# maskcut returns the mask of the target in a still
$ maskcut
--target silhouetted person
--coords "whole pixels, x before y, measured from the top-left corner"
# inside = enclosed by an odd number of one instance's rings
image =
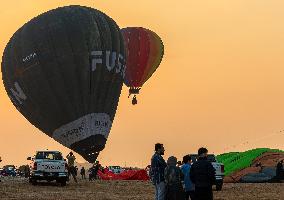
[[[77,172],[76,171],[75,164],[74,166],[76,158],[75,157],[73,153],[74,152],[70,152],[66,157],[68,161],[68,171],[69,177],[71,174],[73,178],[76,183],[77,183],[76,174]]]
[[[276,170],[276,176],[277,180],[282,180],[284,178],[283,175],[284,171],[283,173],[283,160],[281,160],[281,161],[277,163]]]
[[[173,156],[169,157],[167,162],[167,166],[165,169],[165,173],[166,193],[166,200],[183,200],[185,199],[185,195],[182,184],[183,176],[183,175],[180,169],[177,165],[177,158]]]
[[[260,162],[259,161],[256,165],[256,167],[262,167],[262,163]]]
[[[99,171],[101,166],[99,162],[100,161],[96,161],[96,163],[90,168],[89,181],[91,181],[97,179],[98,174],[98,170]]]
[[[163,144],[158,143],[156,144],[155,145],[155,152],[151,160],[151,165],[150,176],[152,181],[155,186],[155,200],[165,200],[165,191],[166,193],[165,186],[165,179],[164,175],[165,169],[167,166],[167,165],[165,161],[162,156],[163,155],[165,150]]]
[[[189,197],[191,200],[195,200],[195,189],[194,185],[191,180],[190,178],[191,162],[191,157],[188,155],[187,155],[183,157],[183,163],[185,163],[181,166],[181,170],[184,176],[184,182],[185,198],[187,200],[189,200]]]
[[[2,162],[1,156],[0,158],[0,162]],[[0,179],[2,175],[3,174],[0,174]],[[0,181],[1,183],[1,178]]]
[[[79,167],[75,166],[75,174],[76,178],[78,174],[78,168]]]
[[[85,169],[86,168],[82,167],[80,172],[82,179],[86,179],[85,174]]]
[[[28,178],[30,174],[30,170],[29,165],[25,165],[24,170],[24,174],[25,178]]]
[[[197,162],[193,163],[192,168],[191,166],[190,176],[191,180],[195,185],[195,198],[198,200],[213,200],[213,196],[212,187],[215,181],[215,170],[211,163],[207,160],[208,149],[204,148],[200,148],[198,151],[198,158]]]
[[[182,166],[182,162],[180,161],[177,162],[177,167],[181,167]]]

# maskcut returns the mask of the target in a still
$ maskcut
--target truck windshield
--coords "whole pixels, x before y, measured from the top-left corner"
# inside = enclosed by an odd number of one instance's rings
[[[63,158],[60,152],[37,152],[36,157],[35,155],[35,159],[41,159],[56,160],[63,160]]]

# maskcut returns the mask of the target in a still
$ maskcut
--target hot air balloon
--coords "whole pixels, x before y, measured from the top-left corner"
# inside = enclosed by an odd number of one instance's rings
[[[104,149],[115,115],[123,82],[125,71],[125,50],[123,37],[115,21],[102,12],[88,7],[76,6],[67,6],[52,10],[42,14],[28,22],[12,36],[5,49],[2,60],[2,72],[3,82],[7,93],[14,105],[23,116],[36,127],[63,145],[73,150],[90,162],[94,162],[100,151]]]
[[[136,94],[138,94],[142,86],[152,75],[161,63],[163,56],[164,52],[164,48],[163,43],[161,39],[157,34],[150,30],[140,27],[128,27],[121,30],[124,39],[126,51],[126,68],[124,82],[127,87],[129,87],[129,95],[134,94],[132,101],[133,105],[137,104]]]

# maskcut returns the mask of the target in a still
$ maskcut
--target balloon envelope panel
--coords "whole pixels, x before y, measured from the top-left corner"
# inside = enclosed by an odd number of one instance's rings
[[[161,39],[157,34],[150,30],[140,27],[129,27],[127,28],[123,28],[121,31],[123,35],[125,43],[127,55],[126,69],[124,83],[129,87],[141,87],[152,75],[161,63],[164,52],[164,48],[163,43]]]
[[[125,51],[123,38],[117,25],[110,17],[99,11],[91,8],[79,6],[68,6],[49,11],[29,21],[14,34],[5,48],[2,61],[2,75],[5,88],[9,97],[18,110],[35,126],[54,139],[77,152],[90,162],[94,162],[98,154],[104,147],[113,122],[122,86],[125,69]]]

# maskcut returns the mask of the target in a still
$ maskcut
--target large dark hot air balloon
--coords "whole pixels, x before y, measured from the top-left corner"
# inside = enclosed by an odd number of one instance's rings
[[[89,162],[94,162],[101,150],[103,150],[113,122],[122,86],[125,69],[125,50],[123,37],[118,26],[110,17],[99,11],[91,8],[79,6],[68,6],[49,11],[31,20],[18,30],[10,40],[5,49],[2,61],[2,71],[4,86],[11,100],[18,110],[34,125],[48,135],[65,146],[70,148],[81,155]]]
[[[127,55],[125,78],[124,81],[125,85],[129,87],[129,95],[134,94],[132,102],[133,105],[137,104],[136,94],[139,94],[139,91],[142,86],[152,75],[161,63],[164,52],[164,48],[163,43],[161,39],[157,34],[150,30],[140,27],[129,27],[121,30],[124,38]]]

